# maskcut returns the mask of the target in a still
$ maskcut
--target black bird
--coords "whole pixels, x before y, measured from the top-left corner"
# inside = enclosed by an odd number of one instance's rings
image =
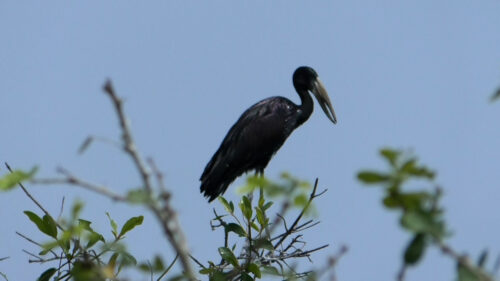
[[[315,96],[324,112],[335,125],[337,120],[327,92],[314,69],[303,66],[296,69],[293,75],[293,84],[301,100],[301,105],[297,105],[285,97],[270,97],[255,104],[245,111],[231,128],[220,146],[207,165],[200,179],[201,183],[200,191],[210,202],[225,192],[229,184],[246,171],[254,170],[261,175],[272,157],[283,144],[289,135],[309,118],[313,110],[313,101],[309,93],[310,90]]]

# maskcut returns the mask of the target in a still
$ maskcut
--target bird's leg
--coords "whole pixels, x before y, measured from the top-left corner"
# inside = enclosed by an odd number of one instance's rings
[[[269,231],[269,227],[267,224],[264,229],[265,233],[265,237],[269,239],[270,239],[271,235]],[[265,187],[261,186],[259,188],[259,202],[261,198],[264,198],[264,188]],[[264,170],[257,170],[255,174],[261,177],[264,177]],[[268,219],[267,218],[267,216],[265,214],[265,212],[263,212],[264,216],[264,220]]]

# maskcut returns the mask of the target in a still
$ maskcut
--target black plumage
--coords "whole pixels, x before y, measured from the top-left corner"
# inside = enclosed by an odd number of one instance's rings
[[[289,135],[309,118],[313,110],[313,102],[309,92],[313,93],[327,116],[335,124],[336,120],[334,111],[326,91],[317,74],[312,68],[303,66],[298,68],[293,75],[293,84],[301,99],[301,105],[297,105],[283,97],[270,97],[255,104],[246,110],[228,132],[222,143],[207,165],[200,179],[201,183],[200,191],[211,201],[225,192],[228,187],[237,177],[246,172],[254,170],[258,173],[262,173],[272,157],[283,144]]]

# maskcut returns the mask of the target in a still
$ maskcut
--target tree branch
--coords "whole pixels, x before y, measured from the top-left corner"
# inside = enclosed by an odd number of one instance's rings
[[[126,197],[113,192],[107,188],[103,186],[96,184],[91,183],[81,179],[73,175],[68,171],[62,168],[58,168],[58,172],[59,172],[65,176],[64,178],[55,178],[37,179],[33,179],[31,183],[38,184],[48,185],[57,184],[65,184],[77,186],[97,193],[105,196],[115,201],[127,201]]]
[[[294,232],[295,228],[306,211],[314,198],[323,194],[326,190],[322,192],[318,195],[316,195],[316,193],[318,182],[318,178],[316,178],[313,189],[310,195],[309,199],[307,203],[299,215],[288,230],[283,234],[282,233],[281,239],[273,246],[276,250],[283,242],[288,236]]]
[[[155,214],[161,225],[167,238],[179,256],[183,268],[187,277],[191,280],[195,280],[195,275],[189,260],[189,253],[186,240],[177,218],[177,214],[170,205],[170,194],[164,191],[161,198],[164,206],[158,206],[152,202],[148,204],[151,211]],[[123,102],[116,94],[110,80],[107,80],[103,88],[110,98],[118,116],[120,127],[122,132],[123,146],[124,150],[132,159],[142,179],[145,190],[151,195],[152,191],[151,176],[149,171],[136,148],[123,108]]]

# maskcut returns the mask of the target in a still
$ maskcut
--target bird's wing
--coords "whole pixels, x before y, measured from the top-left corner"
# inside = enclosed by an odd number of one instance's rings
[[[286,116],[282,116],[282,110],[276,106],[286,106],[292,103],[286,99],[279,97],[273,97],[261,101],[255,104],[244,112],[228,132],[217,151],[207,165],[200,179],[202,181],[209,176],[219,176],[225,172],[234,172],[238,177],[241,173],[256,167],[252,167],[253,163],[251,158],[258,154],[263,155],[270,154],[270,156],[280,147],[288,136],[291,130],[284,130],[284,124],[287,120]],[[277,113],[277,108],[281,115]]]

